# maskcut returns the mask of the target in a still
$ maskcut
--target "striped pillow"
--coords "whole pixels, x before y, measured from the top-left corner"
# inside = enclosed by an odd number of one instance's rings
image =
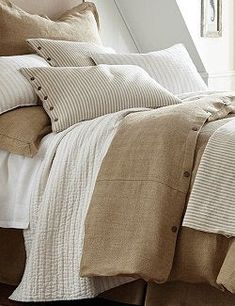
[[[180,94],[188,92],[203,91],[207,90],[207,86],[202,79],[191,59],[185,47],[181,43],[165,50],[144,54],[92,54],[92,58],[96,64],[123,65],[137,65],[146,70],[149,74],[153,78],[164,87],[174,94]]]
[[[92,52],[94,54],[97,53],[114,53],[114,50],[110,48],[106,48],[99,45],[93,43],[81,42],[77,42],[57,40],[41,39],[28,39],[27,41],[30,46],[35,51],[46,60],[50,65],[55,67],[58,66],[72,66],[76,67],[89,66],[94,66],[94,63],[90,56]]]
[[[20,68],[25,67],[47,67],[49,66],[46,61],[37,55],[23,55],[19,56],[0,57],[0,114],[21,106],[33,105],[37,104],[37,96],[34,91],[32,87],[22,75],[19,71]]]
[[[154,80],[142,69],[136,66],[115,66],[102,65],[98,66],[77,68],[73,67],[49,68],[30,68],[21,69],[22,72],[32,84],[36,92],[42,101],[45,109],[52,121],[52,128],[54,132],[59,132],[80,121],[87,120],[110,113],[116,112],[125,109],[139,107],[146,107],[153,108],[180,103],[181,101],[162,87]]]

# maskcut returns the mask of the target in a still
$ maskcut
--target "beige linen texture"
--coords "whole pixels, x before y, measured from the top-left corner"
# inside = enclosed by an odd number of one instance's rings
[[[0,116],[0,150],[4,150],[12,153],[29,157],[33,157],[38,151],[39,145],[43,137],[47,134],[51,132],[51,127],[50,120],[42,106],[34,106],[28,107],[21,108],[5,113]]]
[[[27,44],[26,40],[30,38],[43,38],[58,39],[72,41],[92,42],[97,44],[101,44],[101,40],[99,35],[97,23],[99,22],[98,13],[94,4],[89,2],[84,3],[64,13],[57,21],[53,21],[48,18],[45,18],[38,15],[33,15],[26,12],[7,0],[0,0],[0,30],[1,36],[0,55],[18,55],[31,53],[31,51]]]
[[[199,132],[208,119],[212,121],[225,118],[230,112],[234,113],[235,105],[231,104],[227,106],[221,101],[209,101],[201,100],[160,109],[155,111],[136,114],[128,116],[116,136],[104,160],[99,174],[89,210],[87,215],[85,241],[81,266],[81,276],[103,276],[126,275],[160,283],[166,282],[169,278],[195,282],[205,281],[216,286],[216,279],[218,275],[217,283],[222,285],[230,291],[235,292],[235,283],[229,276],[234,272],[232,255],[227,240],[215,235],[211,236],[196,232],[191,232],[191,238],[180,238],[180,228],[188,193],[190,189],[190,178],[193,172],[194,156]],[[176,247],[180,248],[180,255],[174,259],[179,261],[177,273],[172,270]],[[214,252],[218,243],[222,243],[220,253],[215,256]],[[188,253],[190,270],[185,269],[185,259]],[[199,246],[202,242],[206,249],[205,255]],[[225,268],[219,270],[225,259],[226,273]],[[197,257],[198,266],[192,267]],[[188,231],[184,229],[181,234],[187,235]]]

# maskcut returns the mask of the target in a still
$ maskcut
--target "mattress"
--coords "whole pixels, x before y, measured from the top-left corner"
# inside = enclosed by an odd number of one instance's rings
[[[30,158],[13,154],[6,151],[0,150],[0,223],[0,227],[4,228],[27,229],[29,224],[29,218],[30,198],[33,187],[33,180],[40,166],[49,144],[51,140],[55,135],[52,133],[43,138],[38,154],[34,158]]]

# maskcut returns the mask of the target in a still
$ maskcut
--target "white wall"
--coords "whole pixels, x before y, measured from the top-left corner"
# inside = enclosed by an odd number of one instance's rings
[[[128,25],[140,52],[145,52],[163,49],[168,47],[176,43],[183,42],[186,46],[192,57],[199,71],[200,72],[205,73],[205,68],[198,53],[193,40],[187,27],[177,4],[176,0],[116,0],[117,3]],[[185,1],[191,2],[191,0],[187,0]]]
[[[229,89],[231,88],[235,90],[235,0],[223,0],[223,36],[220,38],[201,38],[200,33],[201,7],[200,6],[201,1],[197,0],[177,0],[178,4],[190,33],[200,55],[204,65],[209,75],[209,84],[212,88],[221,89]]]
[[[138,52],[134,42],[124,21],[119,11],[117,6],[115,5],[115,1],[111,0],[94,0],[93,2],[95,3],[99,12],[100,17],[101,31],[101,37],[104,45],[112,47],[118,52]]]

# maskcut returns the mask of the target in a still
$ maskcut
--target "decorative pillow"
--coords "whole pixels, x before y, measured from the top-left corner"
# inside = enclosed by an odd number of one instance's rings
[[[142,69],[136,66],[113,66],[101,65],[99,66],[76,68],[72,67],[50,68],[26,68],[21,70],[33,86],[38,95],[43,102],[44,107],[51,119],[53,131],[59,132],[80,121],[87,120],[124,109],[139,107],[147,107],[154,108],[174,104],[182,102],[162,87],[154,80]]]
[[[26,107],[11,111],[0,116],[0,150],[4,150],[15,154],[22,155],[29,157],[33,157],[37,153],[40,142],[43,137],[47,134],[51,132],[51,127],[50,120],[42,106],[34,106],[30,107]]]
[[[45,18],[38,15],[33,15],[26,12],[19,8],[8,0],[0,0],[0,30],[1,36],[0,51],[0,55],[17,55],[31,53],[25,39],[38,37],[56,39],[62,39],[67,40],[92,42],[97,44],[101,44],[100,36],[99,36],[97,24],[98,20],[98,14],[95,5],[92,3],[88,2],[81,4],[74,8],[68,11],[56,21],[53,21],[48,18]]]
[[[19,56],[0,57],[0,114],[20,106],[35,105],[38,99],[32,87],[22,75],[19,70],[20,68],[25,67],[47,67],[49,66],[44,59],[37,55],[23,55]]]
[[[83,66],[93,66],[95,65],[91,57],[91,53],[114,53],[115,51],[110,48],[106,48],[92,43],[82,42],[76,42],[56,40],[40,39],[29,39],[27,41],[34,51],[35,51],[46,60],[52,66],[72,66],[76,67]]]
[[[149,75],[162,85],[164,87],[174,94],[179,94],[187,92],[203,91],[207,90],[207,86],[202,79],[191,59],[185,47],[181,43],[165,50],[143,54],[99,54],[93,53],[92,58],[96,64],[123,65],[138,65],[147,71]]]

